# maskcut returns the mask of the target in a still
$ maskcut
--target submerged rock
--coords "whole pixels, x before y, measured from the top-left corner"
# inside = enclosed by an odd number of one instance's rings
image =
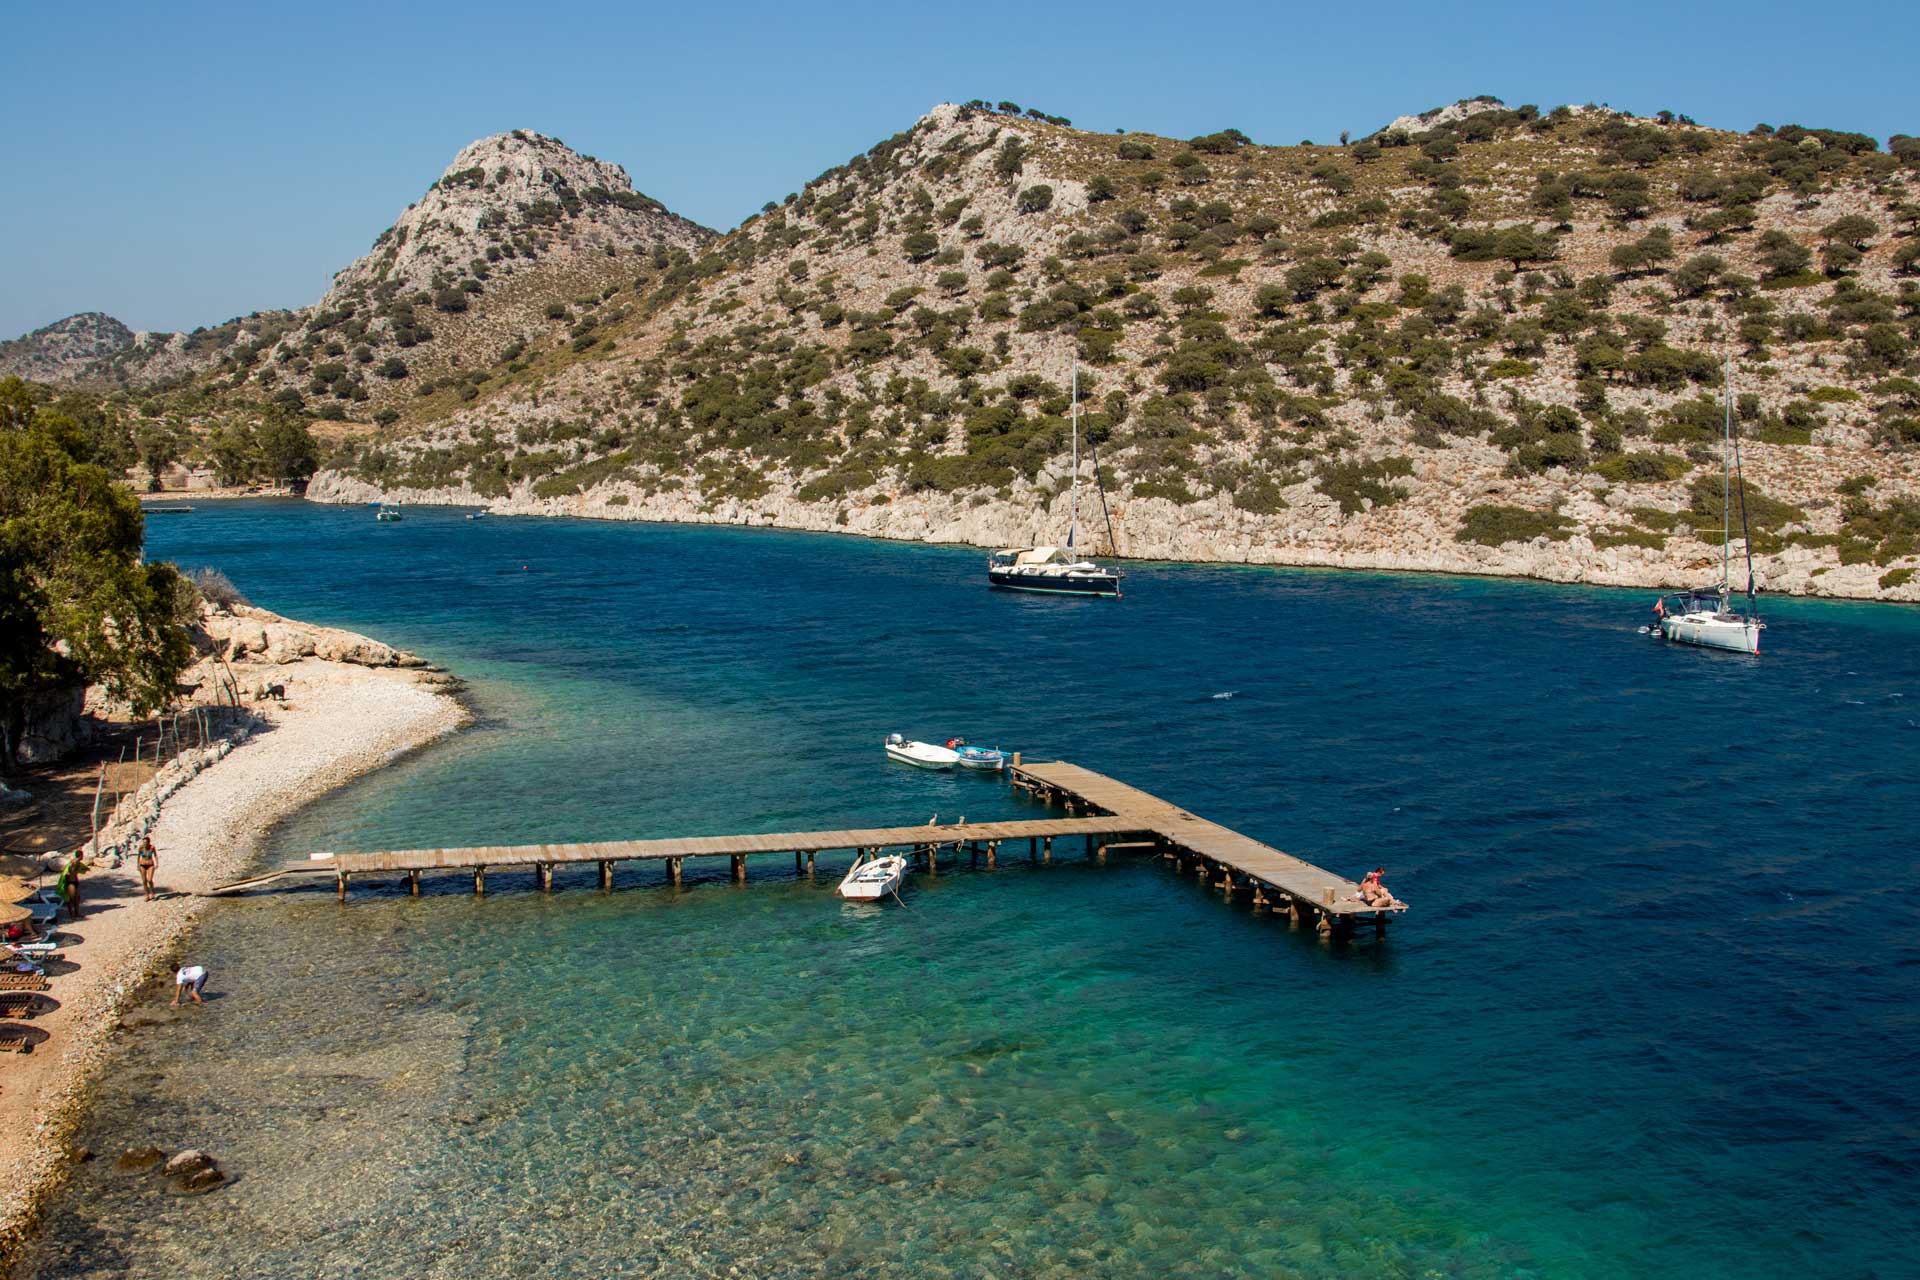
[[[177,1189],[186,1194],[200,1194],[226,1181],[224,1173],[217,1168],[211,1166],[199,1170],[184,1178],[175,1180]]]
[[[149,1146],[137,1148],[127,1148],[116,1160],[116,1168],[126,1171],[144,1171],[162,1163],[165,1159],[165,1153],[156,1147]]]
[[[216,1162],[204,1152],[196,1149],[188,1149],[180,1152],[165,1162],[163,1173],[169,1177],[188,1177],[216,1167]]]

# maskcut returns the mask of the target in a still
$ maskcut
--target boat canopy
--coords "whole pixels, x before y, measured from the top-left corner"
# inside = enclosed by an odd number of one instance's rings
[[[1064,550],[1055,546],[1040,546],[1018,551],[1015,556],[1015,563],[1025,565],[1064,564],[1070,562],[1070,557]]]

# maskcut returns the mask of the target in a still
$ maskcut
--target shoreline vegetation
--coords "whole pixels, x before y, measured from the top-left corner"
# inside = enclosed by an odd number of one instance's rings
[[[140,804],[126,803],[101,835],[101,846],[131,837],[135,815],[159,807],[152,835],[159,852],[158,899],[144,902],[133,859],[116,868],[102,858],[86,876],[83,919],[61,930],[69,941],[48,994],[57,1005],[32,1024],[48,1037],[30,1054],[11,1060],[0,1085],[0,1274],[8,1273],[36,1231],[40,1209],[76,1159],[91,1158],[70,1143],[124,1016],[174,965],[189,962],[191,931],[210,900],[196,895],[250,871],[271,828],[325,793],[456,731],[470,721],[454,678],[418,659],[358,634],[307,626],[257,608],[209,609],[202,626],[219,645],[215,655],[256,687],[283,687],[284,699],[249,702],[247,723],[213,748],[168,764]]]
[[[1581,534],[1542,537],[1492,546],[1434,535],[1355,540],[1346,529],[1292,529],[1277,539],[1240,513],[1223,510],[1214,525],[1177,522],[1122,530],[1116,553],[1101,539],[1082,548],[1099,558],[1167,564],[1231,564],[1266,567],[1417,573],[1533,580],[1549,583],[1663,591],[1696,587],[1718,575],[1720,549],[1702,544],[1686,555],[1658,556],[1644,550],[1599,548]],[[752,502],[729,500],[708,506],[678,493],[645,494],[606,490],[552,499],[523,495],[491,499],[468,490],[383,488],[337,472],[321,471],[308,487],[304,500],[351,507],[380,501],[399,506],[476,507],[493,514],[651,523],[734,526],[836,534],[894,541],[991,549],[1058,542],[1067,523],[1065,506],[1037,513],[1009,503],[963,504],[946,495],[909,493],[853,511],[773,493]],[[1810,564],[1757,555],[1761,594],[1878,603],[1920,603],[1920,580],[1887,589],[1871,564],[1863,572],[1809,572]]]

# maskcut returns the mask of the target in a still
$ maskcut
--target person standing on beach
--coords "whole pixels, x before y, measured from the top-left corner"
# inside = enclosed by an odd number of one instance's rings
[[[204,1004],[201,994],[207,979],[207,970],[201,965],[188,965],[179,969],[176,974],[176,988],[175,995],[171,1003],[175,1008],[179,1005],[182,993],[188,994],[196,1005]]]
[[[64,900],[71,919],[78,920],[81,915],[81,877],[88,868],[82,858],[83,849],[76,849],[63,866],[56,884],[56,890]]]
[[[156,896],[154,879],[157,868],[157,851],[149,834],[142,837],[138,851],[136,862],[142,882],[146,901],[153,901]]]

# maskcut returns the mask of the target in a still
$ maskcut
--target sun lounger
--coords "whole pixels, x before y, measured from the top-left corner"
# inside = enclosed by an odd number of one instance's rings
[[[7,1052],[26,1053],[31,1051],[31,1043],[24,1034],[13,1034],[10,1029],[0,1028],[0,1052]]]
[[[57,957],[63,947],[58,941],[58,935],[49,931],[45,937],[38,941],[4,944],[8,954],[14,957],[38,962]]]
[[[29,992],[0,992],[0,1018],[32,1018],[39,1010],[39,1001],[37,995]]]
[[[43,972],[26,973],[8,972],[0,974],[0,992],[41,992],[49,989],[49,981]]]

